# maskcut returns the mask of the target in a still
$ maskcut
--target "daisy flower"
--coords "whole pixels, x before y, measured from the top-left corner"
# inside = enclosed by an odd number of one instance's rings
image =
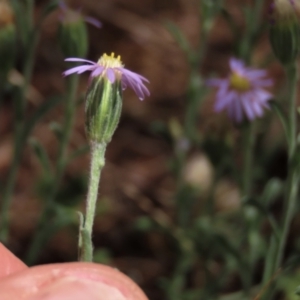
[[[68,58],[64,61],[71,62],[80,62],[86,63],[82,65],[74,67],[64,72],[63,75],[67,76],[75,73],[80,74],[88,71],[91,72],[91,77],[106,77],[112,84],[117,80],[121,80],[122,88],[125,89],[128,87],[132,88],[140,100],[144,100],[145,96],[150,96],[150,92],[144,84],[144,82],[150,82],[144,77],[125,68],[121,61],[121,56],[115,57],[113,52],[110,56],[105,54],[99,58],[98,62],[94,62],[89,60],[78,58]]]
[[[246,67],[243,61],[231,57],[230,62],[230,75],[225,79],[211,79],[207,81],[207,85],[217,87],[218,91],[216,96],[216,100],[214,108],[217,113],[223,110],[227,110],[228,116],[234,121],[238,123],[242,122],[245,118],[251,121],[264,115],[264,109],[269,108],[268,101],[272,99],[272,94],[265,89],[273,84],[272,80],[265,78],[267,74],[266,70],[256,69]]]

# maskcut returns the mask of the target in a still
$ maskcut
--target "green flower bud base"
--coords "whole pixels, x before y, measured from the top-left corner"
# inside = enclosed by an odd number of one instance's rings
[[[93,79],[87,93],[86,102],[86,130],[89,141],[100,143],[109,143],[118,125],[122,108],[122,92],[120,80],[116,80],[113,84],[106,77],[100,76]]]
[[[88,47],[88,38],[86,25],[81,17],[76,22],[66,23],[61,24],[59,30],[59,38],[60,46],[65,57],[85,57],[87,53]]]
[[[271,26],[269,34],[270,38],[270,42],[274,53],[280,62],[284,65],[294,62],[297,58],[300,48],[300,25],[298,20],[297,20],[275,24]]]

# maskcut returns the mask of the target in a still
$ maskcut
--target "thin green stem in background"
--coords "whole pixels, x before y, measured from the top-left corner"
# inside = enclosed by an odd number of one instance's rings
[[[260,26],[261,22],[255,22],[252,20],[256,20],[262,15],[262,11],[264,6],[264,1],[260,0],[255,0],[254,6],[252,10],[250,7],[246,7],[244,12],[245,16],[245,20],[246,24],[245,29],[241,36],[241,40],[238,41],[239,43],[238,53],[240,57],[244,59],[244,61],[248,63],[251,59],[251,52],[256,39],[257,35],[260,31]]]
[[[28,28],[33,28],[33,16],[34,4],[34,0],[27,0],[27,16]]]
[[[194,70],[190,76],[190,81],[188,93],[188,103],[186,108],[184,124],[184,133],[186,138],[192,143],[197,143],[199,139],[197,129],[197,123],[199,116],[200,104],[204,97],[205,91],[205,87],[202,85],[200,76]]]
[[[254,148],[256,139],[255,132],[255,122],[249,122],[244,129],[243,134],[243,145],[244,161],[242,173],[242,182],[241,186],[242,196],[244,199],[248,199],[253,196],[253,184],[255,179],[253,174],[254,164]],[[255,38],[259,30],[260,22],[253,22],[254,19],[261,15],[263,7],[263,1],[255,0],[254,7],[251,11],[248,6],[245,10],[246,28],[241,41],[239,44],[239,55],[245,62],[249,63],[251,60],[251,52]],[[249,294],[252,283],[252,279],[255,266],[255,261],[252,260],[255,258],[256,246],[257,246],[251,237],[255,234],[257,230],[255,226],[252,213],[253,208],[251,207],[243,206],[243,212],[247,223],[246,226],[246,234],[249,251],[247,257],[248,274],[242,274],[244,289],[247,296]]]
[[[40,251],[45,242],[45,237],[44,232],[48,230],[47,228],[49,225],[49,220],[53,212],[54,206],[54,201],[60,186],[66,165],[66,161],[68,158],[66,154],[67,148],[72,130],[74,121],[74,117],[76,105],[75,101],[78,84],[78,76],[71,76],[67,82],[67,94],[65,103],[66,103],[64,118],[58,153],[51,190],[48,195],[46,200],[46,204],[40,218],[38,222],[37,228],[30,246],[25,259],[27,264],[32,265],[38,257]]]
[[[242,196],[244,197],[248,197],[251,195],[253,182],[253,156],[255,140],[255,124],[252,122],[247,124],[243,132],[243,140],[244,138],[243,145],[244,161],[242,175]]]
[[[62,129],[63,131],[60,145],[58,154],[58,158],[56,168],[56,175],[61,179],[65,165],[67,145],[68,145],[72,131],[74,121],[74,117],[76,106],[76,95],[78,86],[79,76],[72,76],[68,79],[67,84],[68,86],[65,112],[63,125]]]
[[[11,203],[12,199],[12,195],[16,181],[17,174],[21,160],[22,156],[22,149],[23,149],[28,137],[23,130],[25,126],[26,97],[29,86],[31,80],[34,63],[34,58],[36,46],[38,41],[39,34],[36,30],[28,43],[29,47],[27,51],[27,55],[25,58],[25,62],[23,70],[24,80],[19,96],[15,104],[15,121],[14,144],[14,148],[12,164],[8,174],[7,182],[6,182],[1,202],[0,223],[0,241],[7,242],[8,235],[9,229],[9,210]]]
[[[292,219],[294,215],[295,204],[298,191],[298,173],[293,164],[293,160],[295,153],[296,149],[297,129],[297,111],[296,107],[297,93],[297,70],[296,65],[291,65],[287,67],[287,76],[289,85],[288,89],[290,93],[288,106],[289,110],[289,116],[288,120],[289,124],[289,147],[288,151],[289,159],[288,172],[287,187],[286,206],[282,226],[282,231],[275,263],[274,270],[275,272],[278,267],[279,268],[282,262],[284,250],[286,243],[288,233]]]
[[[4,187],[4,190],[1,203],[0,220],[0,241],[4,243],[6,243],[8,238],[9,228],[9,210],[11,203],[12,193],[15,185],[17,173],[19,168],[21,154],[20,147],[20,138],[16,139],[15,138],[14,147],[13,160],[10,168],[7,181]],[[15,136],[16,135],[20,136],[20,133],[19,135],[16,128]]]
[[[274,275],[278,271],[282,264],[285,248],[290,227],[295,211],[295,206],[297,198],[299,179],[298,171],[293,164],[293,162],[296,150],[297,128],[297,111],[296,107],[297,93],[297,69],[296,63],[288,66],[286,68],[289,95],[288,100],[288,138],[287,136],[288,144],[288,177],[286,183],[286,187],[285,208],[281,226],[280,238],[278,243],[271,243],[266,259],[264,277],[263,285],[266,285],[267,283]],[[272,288],[268,288],[262,299],[267,300],[271,299],[274,289],[273,284]],[[272,254],[273,260],[267,258]]]
[[[80,243],[81,247],[80,252],[80,261],[84,261],[89,262],[93,261],[93,254],[92,231],[94,222],[98,192],[99,184],[101,173],[105,163],[105,153],[107,145],[103,143],[91,142],[91,162],[89,184],[88,189],[88,193],[86,203],[86,209],[84,223],[83,228],[81,228],[80,236]]]

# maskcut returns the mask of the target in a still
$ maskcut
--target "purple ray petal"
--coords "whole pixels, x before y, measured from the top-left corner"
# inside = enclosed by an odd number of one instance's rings
[[[116,76],[115,78],[115,73],[112,68],[107,68],[106,71],[106,75],[110,82],[113,83],[115,82]]]
[[[268,87],[273,85],[274,83],[272,79],[258,79],[253,82],[253,86],[258,87]]]
[[[123,74],[124,76],[122,78],[122,83],[123,81],[125,85],[131,87],[134,91],[138,97],[139,99],[143,98],[143,94],[141,94],[141,93],[134,82],[132,80],[130,77],[131,76],[127,76]]]
[[[125,83],[123,79],[121,82],[122,86],[122,90],[125,90],[127,87],[126,81]]]
[[[98,76],[103,72],[104,68],[105,67],[99,66],[97,66],[93,72],[91,74],[92,77],[94,77]]]
[[[246,70],[245,74],[250,80],[254,80],[259,79],[262,77],[266,76],[267,75],[267,71],[266,70],[262,70],[258,69],[256,70],[250,69],[252,70]]]
[[[215,111],[218,112],[222,111],[226,106],[231,105],[232,100],[236,98],[236,93],[233,91],[231,91],[225,96],[221,98],[219,97],[217,97],[217,100],[214,107]]]
[[[255,112],[257,116],[261,117],[263,115],[263,111],[262,106],[257,102],[255,101],[252,103],[253,109]]]
[[[100,28],[102,27],[102,23],[98,20],[97,19],[92,17],[87,16],[83,18],[85,19],[84,20],[88,23],[95,26],[95,27]]]
[[[240,60],[235,58],[231,58],[229,63],[230,65],[230,67],[232,71],[236,71],[238,72],[244,70],[244,62]]]
[[[63,61],[72,62],[84,62],[89,63],[95,65],[96,63],[92,61],[80,58],[67,58]]]
[[[205,84],[209,86],[218,86],[222,84],[223,83],[227,82],[227,80],[225,79],[221,79],[211,78],[213,79],[209,79],[205,81]]]
[[[238,100],[241,100],[237,98],[233,101],[234,103],[234,105],[232,105],[234,110],[235,116],[235,118],[237,122],[241,122],[243,118],[243,112],[241,102]]]
[[[94,66],[85,65],[83,66],[78,66],[67,70],[63,72],[63,76],[66,76],[76,73],[80,74],[87,71],[93,70]]]
[[[219,86],[219,91],[218,89],[217,96],[218,98],[222,98],[227,94],[230,92],[229,86],[230,84],[228,80],[224,80]]]
[[[241,97],[241,103],[244,109],[244,111],[249,120],[251,120],[255,119],[255,112],[254,112],[252,103],[253,99],[250,99],[254,96],[252,95],[245,95]]]
[[[135,81],[136,77],[133,77],[132,74],[129,75],[125,73],[126,74],[123,74],[122,80],[126,86],[127,85],[130,86],[135,92],[140,100],[143,100],[145,97],[150,95],[150,93],[149,91],[141,81]]]
[[[121,73],[125,74],[133,78],[137,81],[142,81],[140,82],[144,81],[148,83],[149,83],[149,80],[141,75],[138,74],[127,69],[123,68],[115,68],[121,71]]]

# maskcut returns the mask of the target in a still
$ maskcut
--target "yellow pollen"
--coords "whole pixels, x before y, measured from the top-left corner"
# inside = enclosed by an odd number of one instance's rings
[[[230,87],[234,89],[239,92],[244,92],[250,89],[251,86],[249,80],[246,78],[242,76],[237,73],[233,72],[229,79],[230,83]]]
[[[98,59],[98,64],[106,68],[110,68],[123,67],[123,66],[120,55],[116,57],[115,56],[115,55],[112,51],[111,55],[107,55],[106,53],[100,57],[99,61]]]

